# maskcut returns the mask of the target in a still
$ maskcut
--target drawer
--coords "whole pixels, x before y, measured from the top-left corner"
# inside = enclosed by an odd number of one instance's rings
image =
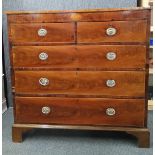
[[[82,72],[78,72],[78,93],[84,95],[89,95],[87,94],[95,95],[93,94],[99,95],[110,96],[122,96],[133,97],[135,96],[144,97],[145,93],[145,72],[127,71],[98,71],[92,72],[94,71],[80,71]]]
[[[15,46],[12,48],[13,56],[13,66],[16,67],[42,67],[59,68],[74,68],[78,66],[78,62],[76,49],[75,46],[35,46]],[[24,60],[26,61],[23,61]]]
[[[83,98],[62,98],[42,97],[16,97],[15,100],[16,106],[15,123],[28,123],[51,124],[59,124],[59,125],[63,124],[94,125],[117,126],[125,126],[144,127],[145,102],[141,99],[115,99],[87,98],[81,99]]]
[[[146,31],[147,25],[147,21],[145,20],[138,20],[134,21],[119,21],[101,22],[81,22],[77,23],[77,42],[80,43],[86,43],[105,42],[146,42],[146,38],[147,34]]]
[[[110,69],[128,69],[141,68],[145,68],[146,60],[146,48],[145,46],[131,45],[91,45],[89,46],[78,46],[78,52],[79,64],[79,68],[104,68],[109,70]]]
[[[128,69],[141,68],[145,68],[146,60],[146,47],[144,46],[132,45],[85,45],[81,46],[28,46],[15,46],[12,48],[13,56],[13,66],[16,67],[40,67],[61,68],[96,68],[117,69]]]
[[[34,43],[47,42],[60,43],[67,42],[71,43],[75,42],[74,25],[73,23],[29,23],[27,24],[11,24],[10,27],[10,33],[9,35],[11,42],[16,43]]]
[[[77,72],[73,71],[15,71],[15,89],[16,93],[31,93],[35,94],[37,93],[54,94],[85,95],[93,95],[114,96],[133,96],[144,97],[145,93],[145,72],[127,71],[81,71]]]
[[[33,93],[33,94],[37,93],[41,93],[58,94],[72,93],[76,92],[77,88],[77,75],[75,71],[71,72],[73,71],[15,71],[15,89],[16,93]]]

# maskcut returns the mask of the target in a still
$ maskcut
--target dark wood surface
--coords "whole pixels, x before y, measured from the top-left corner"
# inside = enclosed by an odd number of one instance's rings
[[[13,63],[15,68],[20,67],[38,67],[47,68],[45,67],[54,68],[74,68],[78,67],[78,54],[77,47],[75,46],[14,46],[12,50],[13,54]],[[39,54],[41,53],[44,52],[48,54],[48,59],[46,60],[40,60],[39,58]],[[23,63],[23,59],[25,60]]]
[[[122,70],[127,69],[127,70],[132,69],[144,69],[145,67],[145,56],[146,48],[145,46],[133,45],[94,45],[91,45],[87,46],[78,46],[77,48],[79,63],[79,68],[88,68],[101,68],[111,70],[111,69],[115,70],[116,69]],[[107,60],[106,55],[109,52],[115,52],[116,54],[116,59],[112,61]]]
[[[126,99],[107,99],[89,98],[85,99],[79,98],[81,99],[71,98],[68,99],[64,98],[55,98],[45,97],[47,98],[41,97],[24,97],[17,97],[15,98],[16,106],[16,111],[15,122],[18,123],[28,123],[59,124],[78,124],[97,125],[101,125],[124,126],[128,126],[143,127],[144,125],[144,100],[132,99],[124,100]],[[105,113],[107,108],[114,108],[116,112],[117,113],[113,116],[109,116]],[[46,106],[52,108],[51,109],[51,112],[47,115],[42,113],[42,107]]]
[[[28,23],[30,24],[10,24],[10,32],[9,37],[11,42],[15,43],[36,42],[50,42],[63,43],[67,42],[71,43],[75,42],[75,36],[74,27],[75,27],[74,23],[40,23],[32,24]],[[47,30],[47,35],[45,36],[39,36],[38,34],[38,30],[40,29],[43,28]]]
[[[90,43],[99,42],[145,42],[146,40],[146,33],[147,21],[145,20],[138,20],[134,21],[119,21],[101,22],[79,22],[77,25],[77,42],[79,43],[83,43],[92,42]],[[110,27],[114,27],[117,31],[115,35],[113,36],[108,36],[106,33],[106,29]]]
[[[13,142],[22,142],[22,134],[29,128],[57,128],[53,124],[57,124],[58,128],[75,129],[106,130],[125,131],[130,134],[134,135],[137,139],[140,147],[149,147],[149,132],[147,128],[147,92],[149,68],[148,62],[149,53],[150,9],[138,8],[127,9],[111,9],[63,11],[17,12],[7,12],[9,21],[8,28],[10,47],[12,70],[12,86],[15,97],[14,107],[15,123],[23,123],[13,127]],[[105,109],[113,106],[116,110],[116,115],[108,117],[105,114]],[[107,36],[105,32],[108,27],[116,27],[117,33],[113,36]],[[48,116],[42,115],[41,108],[46,105],[51,107],[52,111]],[[105,55],[110,51],[116,52],[117,56],[114,61],[107,60]],[[48,78],[50,82],[48,86],[41,86],[38,80],[42,77]],[[113,79],[116,81],[116,86],[112,88],[106,87],[106,80]],[[48,32],[45,37],[39,37],[37,31],[41,28],[46,28]],[[46,52],[49,56],[46,61],[41,61],[38,56],[40,52]],[[124,127],[130,127],[131,131]]]
[[[66,12],[60,13],[62,12],[53,13],[47,12],[49,13],[39,13],[35,12],[31,13],[23,13],[11,14],[8,15],[9,22],[14,23],[41,23],[60,22],[69,22],[76,21],[81,22],[88,21],[103,21],[120,20],[118,21],[127,20],[132,20],[143,19],[147,19],[149,16],[149,9],[145,10],[120,10],[114,11],[116,10],[98,11],[94,11],[88,10],[84,12]]]
[[[50,129],[59,129],[74,130],[92,130],[103,131],[101,130],[106,131],[121,131],[136,132],[144,132],[148,131],[148,129],[144,127],[145,128],[129,127],[114,127],[110,126],[96,125],[90,125],[92,126],[88,125],[58,125],[42,124],[31,124],[33,123],[29,124],[19,123],[15,123],[14,122],[13,127],[18,128],[33,128],[38,129],[36,128],[45,129],[43,128]]]
[[[150,46],[150,22],[151,12],[149,12],[149,17],[147,21],[147,26],[148,24],[147,28],[147,32],[146,30],[147,35],[147,39],[145,40],[147,40],[146,47],[147,47],[146,52],[146,70],[145,75],[146,73],[145,77],[146,75],[145,82],[145,97],[146,95],[145,100],[145,127],[147,127],[147,121],[148,117],[147,119],[148,111],[148,93],[149,89],[148,91],[149,81],[149,60],[150,56],[149,58],[150,49],[149,44]]]
[[[128,96],[133,97],[131,96],[143,97],[145,94],[144,87],[145,89],[145,74],[144,72],[128,71],[83,71],[79,72],[71,71],[15,71],[15,89],[16,93],[31,93],[35,94],[37,93],[64,94],[85,95],[104,95],[111,96]],[[39,84],[39,79],[41,78],[47,78],[49,81],[49,85],[45,86],[43,86]],[[110,88],[106,85],[106,81],[111,79],[116,81],[116,86]]]
[[[145,69],[146,59],[146,48],[145,46],[137,45],[115,45],[117,46],[109,45],[88,45],[84,46],[80,45],[75,46],[70,46],[18,46],[13,46],[12,50],[13,54],[13,64],[15,69],[26,67],[24,68],[38,67],[47,68],[45,67],[57,69],[60,68],[64,69],[79,68],[104,69],[115,69],[119,70],[124,69]],[[115,60],[111,61],[106,58],[106,54],[109,52],[115,52],[117,56]],[[41,60],[39,59],[39,55],[42,51],[48,54],[48,56],[47,60]]]
[[[149,148],[150,146],[150,134],[148,129],[147,128],[143,128],[127,127],[117,127],[99,126],[92,126],[79,125],[81,126],[75,125],[55,125],[43,124],[45,125],[37,124],[14,124],[12,128],[12,138],[13,142],[17,143],[22,142],[23,138],[23,134],[27,131],[29,131],[33,129],[51,129],[55,130],[53,129],[77,130],[85,130],[107,131],[120,132],[125,132],[136,137],[138,141],[138,146],[141,148]]]

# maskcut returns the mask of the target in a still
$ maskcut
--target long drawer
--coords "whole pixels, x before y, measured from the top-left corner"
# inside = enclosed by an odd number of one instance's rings
[[[77,42],[80,43],[86,43],[105,42],[144,42],[146,41],[147,33],[146,34],[147,21],[145,20],[137,20],[135,21],[119,21],[101,22],[81,22],[77,23]]]
[[[146,48],[145,46],[133,45],[88,45],[82,46],[78,45],[76,46],[15,46],[12,48],[13,56],[13,65],[15,68],[18,67],[40,67],[61,68],[96,68],[117,69],[130,69],[145,68],[146,58]]]
[[[51,124],[69,124],[90,125],[123,126],[127,126],[144,127],[144,119],[145,107],[144,100],[140,99],[117,99],[83,98],[62,98],[42,97],[15,97],[16,108],[15,121],[17,123],[28,123]]]
[[[60,94],[93,95],[118,96],[129,96],[144,97],[145,93],[145,72],[139,71],[76,71],[22,71],[15,71],[15,89],[16,93],[31,93],[35,94],[36,93]]]
[[[11,24],[10,27],[10,32],[9,36],[11,41],[14,43],[32,43],[47,42],[64,43],[66,42],[71,43],[75,42],[75,38],[74,23],[29,23],[27,24]]]

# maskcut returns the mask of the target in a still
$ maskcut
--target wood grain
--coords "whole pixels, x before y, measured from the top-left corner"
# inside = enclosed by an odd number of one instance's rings
[[[147,21],[145,20],[139,20],[135,21],[119,21],[101,22],[79,22],[77,25],[77,42],[80,43],[85,43],[92,42],[90,43],[97,42],[145,42],[146,40],[146,33]],[[106,29],[110,27],[114,27],[117,31],[115,35],[113,36],[108,36],[106,33]]]
[[[44,67],[57,68],[73,68],[78,67],[78,53],[76,50],[76,46],[14,46],[12,50],[13,54],[13,63],[15,68],[18,67],[41,67],[46,68]],[[48,56],[47,60],[40,60],[39,58],[39,54],[43,52],[46,53]],[[26,61],[23,61],[24,60]]]
[[[78,56],[79,62],[78,67],[81,68],[101,68],[110,70],[119,69],[117,70],[125,69],[129,70],[130,69],[138,69],[143,68],[144,70],[145,66],[146,60],[145,61],[146,48],[145,46],[131,45],[90,45],[88,46],[77,46],[78,52]],[[116,53],[116,59],[112,61],[108,60],[106,57],[106,56],[108,52],[112,52]]]
[[[145,96],[145,90],[144,92],[145,85],[144,87],[145,76],[145,72],[127,71],[98,71],[94,72],[88,71],[80,71],[82,72],[78,72],[78,94],[83,94],[87,95],[87,94],[91,95],[95,94],[97,95],[114,96],[128,96],[133,97],[131,96],[141,97]],[[115,86],[111,88],[107,87],[106,82],[108,80],[115,80],[116,84]]]
[[[41,123],[46,124],[44,123],[51,124],[68,124],[99,125],[103,125],[124,126],[128,126],[143,127],[144,123],[144,100],[136,100],[132,99],[128,100],[118,99],[119,100],[107,99],[90,99],[92,98],[84,99],[75,99],[69,98],[71,99],[61,98],[41,98],[33,97],[35,98],[27,97],[28,98],[20,97],[16,97],[16,111],[17,111],[15,119],[16,119],[16,123]],[[116,115],[112,116],[107,116],[106,113],[106,109],[110,107],[113,107],[116,111]],[[43,114],[41,110],[43,106],[47,106],[51,108],[51,112],[47,115]]]
[[[15,46],[12,48],[13,56],[13,64],[14,68],[23,68],[23,67],[27,68],[36,67],[40,67],[45,68],[45,67],[57,69],[59,68],[64,69],[79,68],[85,68],[90,69],[88,68],[94,69],[92,68],[99,69],[110,69],[108,70],[115,69],[144,69],[145,67],[146,60],[145,59],[146,51],[146,47],[144,46],[132,45],[115,45],[117,46],[109,45],[88,45],[82,46],[78,45],[76,46]],[[109,52],[115,52],[117,56],[115,60],[111,61],[106,58],[106,54]],[[42,51],[48,54],[48,59],[46,60],[41,60],[39,59],[39,55]]]
[[[145,93],[144,89],[145,73],[146,72],[126,71],[81,71],[77,72],[73,71],[15,71],[15,89],[16,93],[31,93],[35,94],[37,93],[64,94],[85,95],[95,95],[116,96],[131,96],[144,97]],[[45,86],[41,86],[39,83],[39,79],[43,77],[49,79],[49,85]],[[111,80],[112,79],[116,81],[116,86],[111,88],[107,87],[106,85],[106,81],[110,79]]]
[[[27,93],[25,92],[34,93],[50,93],[54,94],[59,93],[61,94],[66,93],[74,93],[77,89],[77,76],[75,71],[72,72],[68,71],[53,71],[55,72],[49,71],[16,71],[15,74],[15,91],[18,92]],[[39,79],[41,78],[47,78],[49,81],[49,85],[45,86],[43,86],[39,84]]]
[[[74,23],[36,23],[30,24],[30,23],[28,24],[10,24],[10,32],[9,37],[11,42],[16,43],[20,43],[41,42],[50,42],[59,43],[66,42],[73,43],[75,40],[74,27]],[[38,30],[40,29],[43,28],[47,30],[47,35],[42,37],[38,35]]]
[[[54,13],[50,12],[44,13],[38,13],[34,12],[32,13],[28,13],[20,14],[18,11],[18,14],[14,14],[14,13],[8,15],[8,18],[9,22],[14,23],[41,23],[60,22],[70,22],[75,21],[79,22],[90,21],[100,21],[125,20],[132,20],[143,19],[147,19],[149,14],[149,10],[133,10],[113,11],[115,10],[109,11],[97,11],[91,12],[93,11],[89,10],[86,12],[78,12],[74,11],[70,12],[66,12],[60,13],[62,12]]]
[[[117,14],[117,11],[129,11],[133,12],[135,10],[139,11],[141,10],[143,11],[150,10],[150,7],[131,7],[129,8],[105,8],[91,9],[87,9],[71,10],[49,10],[33,11],[6,11],[3,13],[9,14],[7,15],[12,14],[34,14],[32,13],[36,14],[41,13],[45,14],[54,13],[60,13],[73,12],[77,12],[81,13],[86,12],[104,12],[109,11],[107,12],[111,11],[109,12],[113,11],[111,12],[115,11]]]
[[[126,8],[121,9],[78,10],[54,11],[22,12],[7,12],[8,16],[8,30],[10,46],[12,74],[12,91],[14,95],[14,113],[16,126],[13,126],[13,140],[17,142],[22,140],[22,134],[29,128],[56,128],[93,130],[124,131],[137,137],[140,147],[149,147],[149,133],[147,128],[147,108],[148,66],[148,59],[150,20],[150,9],[138,8]],[[105,32],[108,27],[114,27],[117,31],[116,35],[112,36],[107,36]],[[107,52],[116,52],[116,59],[112,61],[106,59]],[[39,79],[42,77],[49,79],[49,85],[43,87],[39,83]],[[116,112],[115,116],[107,116],[105,112],[107,108],[114,108]],[[48,32],[45,37],[39,37],[37,31],[41,28],[45,28]],[[48,55],[48,59],[42,62],[38,57],[41,52],[46,52]],[[43,114],[41,110],[43,106],[49,106],[52,111],[47,115]],[[116,84],[112,89],[106,85],[106,80],[115,80]]]

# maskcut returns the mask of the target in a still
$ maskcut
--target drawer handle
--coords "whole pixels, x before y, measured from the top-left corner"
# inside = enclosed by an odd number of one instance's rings
[[[111,61],[115,60],[116,58],[116,53],[114,52],[109,52],[106,54],[106,58]]]
[[[42,28],[38,30],[38,35],[42,37],[42,36],[46,36],[47,32],[47,30]]]
[[[116,112],[114,108],[108,108],[106,109],[106,113],[108,116],[112,116],[116,114]]]
[[[46,60],[48,58],[48,54],[44,52],[43,52],[39,54],[39,59],[42,60]]]
[[[49,80],[46,78],[40,78],[39,80],[39,84],[43,86],[47,86],[49,84]]]
[[[111,27],[106,29],[106,34],[109,36],[114,36],[115,35],[117,31],[116,28],[113,28]]]
[[[51,110],[50,107],[44,106],[46,107],[42,107],[42,113],[46,115],[50,113]]]
[[[107,86],[110,87],[114,87],[116,84],[115,80],[107,80],[106,83]]]

